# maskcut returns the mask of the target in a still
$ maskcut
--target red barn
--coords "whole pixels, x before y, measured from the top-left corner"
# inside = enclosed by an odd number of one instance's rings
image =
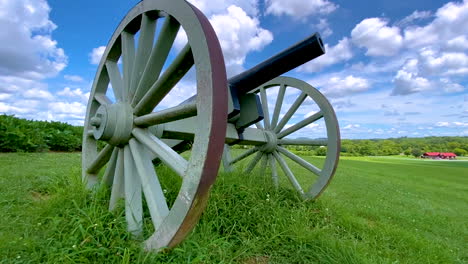
[[[422,158],[442,159],[454,159],[456,158],[456,154],[452,153],[436,152],[427,152],[422,155]]]

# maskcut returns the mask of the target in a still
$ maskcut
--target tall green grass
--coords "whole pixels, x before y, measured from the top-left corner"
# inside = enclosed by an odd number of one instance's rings
[[[109,192],[103,188],[92,192],[85,189],[80,180],[80,154],[44,153],[40,154],[0,154],[0,263],[464,263],[468,262],[467,246],[468,162],[437,162],[380,158],[347,158],[342,160],[334,180],[324,194],[315,202],[302,202],[291,188],[283,175],[280,189],[275,191],[268,177],[268,169],[264,176],[258,169],[250,175],[237,172],[229,174],[221,173],[213,188],[207,209],[191,235],[179,246],[170,252],[154,254],[141,251],[141,241],[132,240],[126,230],[122,207],[114,212],[107,212]],[[293,170],[303,183],[310,181],[308,173],[291,164]],[[175,184],[167,172],[162,184]],[[320,164],[321,158],[305,156],[309,160]],[[164,169],[159,169],[160,174],[165,174]]]

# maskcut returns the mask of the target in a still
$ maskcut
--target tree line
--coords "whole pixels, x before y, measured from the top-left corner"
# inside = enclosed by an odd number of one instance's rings
[[[80,151],[82,138],[83,127],[75,126],[66,123],[51,121],[53,122],[43,121],[33,121],[15,117],[11,115],[4,115],[0,115],[0,152],[33,152],[56,151]]]
[[[0,115],[0,152],[30,152],[53,151],[81,151],[83,126],[73,126],[66,123],[51,121],[33,121],[15,117],[11,115]],[[346,156],[383,156],[404,154],[418,157],[425,152],[452,152],[459,156],[468,156],[468,137],[436,137],[414,138],[402,137],[400,138],[381,139],[359,140],[343,139],[341,146],[341,155]],[[308,155],[317,155],[321,156],[326,155],[326,147],[322,146],[286,146],[290,149],[298,153]]]

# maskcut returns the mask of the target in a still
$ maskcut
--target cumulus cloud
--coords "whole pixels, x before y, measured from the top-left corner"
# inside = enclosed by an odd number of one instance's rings
[[[468,1],[461,2],[450,2],[438,9],[435,15],[436,18],[430,23],[424,26],[418,26],[408,27],[404,32],[404,40],[406,45],[410,47],[420,47],[428,45],[439,44],[444,43],[460,36],[466,35],[466,28],[468,28]]]
[[[320,21],[319,22],[316,26],[317,28],[320,32],[322,38],[325,38],[331,35],[332,35],[333,32],[327,20],[328,19],[322,18],[318,20]]]
[[[102,57],[104,52],[106,48],[106,46],[98,46],[100,47],[95,48],[91,51],[89,55],[91,65],[92,64],[97,65],[100,63],[101,57]]]
[[[395,86],[392,92],[392,95],[405,95],[418,92],[430,90],[432,87],[432,85],[428,79],[420,77],[413,73],[408,72],[404,70],[399,70],[393,80]]]
[[[81,76],[75,75],[64,75],[64,79],[69,81],[76,82],[83,82],[84,80]]]
[[[366,91],[370,89],[370,82],[366,79],[360,77],[356,77],[352,75],[349,75],[343,78],[335,76],[330,78],[326,80],[321,80],[317,81],[317,86],[320,87],[322,92],[328,97],[341,97]]]
[[[69,98],[73,100],[74,99],[79,99],[81,102],[86,103],[88,100],[90,93],[84,93],[82,89],[78,88],[74,89],[72,89],[69,87],[65,87],[64,89],[58,92],[57,91],[57,95],[64,97],[66,97],[61,99],[65,99]]]
[[[258,51],[273,41],[273,36],[271,32],[260,27],[259,19],[249,16],[242,8],[232,5],[227,8],[227,13],[214,15],[209,19],[213,27],[216,32],[222,48],[229,76],[242,70],[242,66],[248,53],[254,51]]]
[[[367,49],[366,55],[373,56],[391,56],[396,54],[401,48],[403,44],[403,38],[400,33],[400,28],[394,26],[392,27],[387,26],[388,21],[384,20],[381,18],[368,18],[365,19],[355,26],[351,33],[352,40],[356,45]]]
[[[215,14],[223,13],[230,5],[235,5],[242,9],[250,16],[256,16],[258,13],[258,0],[222,0],[216,1],[216,4],[209,0],[190,0],[189,2],[195,6],[203,12],[208,17]]]
[[[327,44],[325,44],[325,48],[326,52],[325,54],[305,64],[298,68],[298,71],[307,72],[315,72],[319,71],[328,66],[348,60],[352,58],[353,54],[351,50],[351,45],[349,39],[345,37],[339,41],[336,45],[331,47]]]
[[[58,48],[57,43],[51,36],[52,31],[56,29],[56,25],[49,19],[50,8],[45,0],[9,0],[0,2],[0,41],[3,45],[0,45],[0,75],[7,76],[14,76],[26,78],[39,79],[54,76],[66,67],[67,63],[67,58],[62,48]]]
[[[291,0],[287,1],[277,0],[267,0],[265,4],[266,6],[266,13],[278,16],[285,15],[291,16],[296,19],[303,19],[309,16],[316,15],[321,15],[328,14],[336,10],[338,7],[337,5],[329,1],[325,0]]]

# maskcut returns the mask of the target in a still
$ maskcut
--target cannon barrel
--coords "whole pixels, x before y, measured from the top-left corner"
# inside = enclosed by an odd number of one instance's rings
[[[249,92],[266,82],[287,72],[311,60],[324,54],[325,51],[323,43],[319,33],[316,33],[311,36],[280,52],[268,59],[258,64],[250,69],[230,78],[228,81],[229,86],[234,96],[240,96]]]

